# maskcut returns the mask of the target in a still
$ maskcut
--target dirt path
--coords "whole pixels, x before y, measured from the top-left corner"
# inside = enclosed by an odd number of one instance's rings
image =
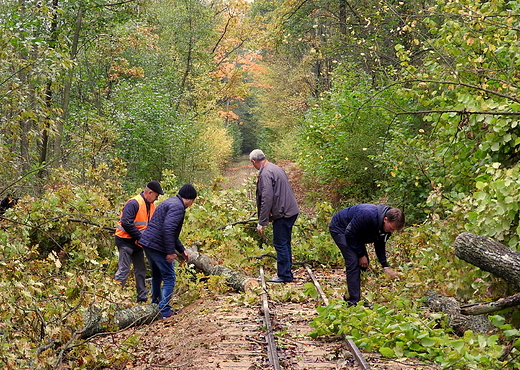
[[[238,189],[244,187],[249,177],[257,175],[257,170],[252,165],[247,154],[243,156],[233,161],[226,169],[223,176],[224,179],[221,185],[223,189]],[[299,167],[294,163],[290,161],[283,161],[275,163],[284,169],[287,174],[297,200],[301,213],[311,214],[315,211],[306,205],[304,188],[301,184],[302,173]]]
[[[225,189],[238,189],[244,186],[246,181],[252,176],[256,174],[257,170],[253,167],[249,159],[248,155],[244,155],[230,163],[226,169],[223,175],[224,179],[221,186]]]

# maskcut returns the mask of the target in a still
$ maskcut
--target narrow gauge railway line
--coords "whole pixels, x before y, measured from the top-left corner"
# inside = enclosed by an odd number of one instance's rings
[[[99,344],[104,344],[109,348],[117,343],[136,343],[135,347],[125,345],[131,359],[122,366],[116,363],[107,370],[164,370],[168,369],[221,370],[351,370],[364,369],[359,364],[364,355],[371,370],[439,370],[438,366],[421,363],[417,361],[387,359],[373,353],[356,354],[347,341],[313,339],[308,335],[313,331],[309,324],[317,315],[317,306],[329,303],[323,289],[330,299],[341,299],[344,288],[344,269],[317,270],[309,274],[310,268],[298,266],[295,270],[296,281],[288,284],[265,284],[264,277],[260,305],[254,294],[240,296],[235,293],[203,295],[196,301],[182,308],[170,319],[157,321],[151,324],[127,329],[110,336],[101,336],[95,341]],[[312,281],[322,298],[313,298],[305,294],[306,285]],[[269,340],[271,349],[267,350]],[[265,311],[269,316],[267,321]]]
[[[292,320],[296,317],[304,318],[302,305],[298,304],[291,308],[295,304],[285,303],[278,305],[277,309],[286,315],[282,315],[269,311],[268,292],[262,267],[260,270],[260,279],[262,287],[261,302],[264,317],[265,337],[267,345],[267,352],[269,363],[274,370],[279,370],[283,368],[321,369],[338,369],[338,363],[343,369],[356,368],[350,359],[341,361],[334,357],[338,355],[328,354],[316,348],[309,347],[315,347],[316,343],[312,344],[309,338],[301,337],[297,344],[307,349],[295,357],[293,357],[294,351],[290,349],[290,345],[281,351],[278,350],[277,342],[273,331],[272,316],[282,321],[288,318]],[[354,361],[360,370],[367,370],[371,369],[360,350],[351,339],[346,339],[344,343]],[[320,295],[322,301],[325,306],[329,305],[329,301],[324,292],[319,282],[309,266],[305,265],[306,272]],[[308,326],[308,321],[303,319],[303,325]],[[281,355],[282,359],[279,358],[279,352],[285,354]],[[296,327],[296,331],[301,330],[301,328]],[[293,310],[293,315],[288,314]],[[334,361],[326,360],[333,358]],[[283,325],[278,322],[278,326]],[[281,363],[285,364],[282,368]],[[342,362],[345,367],[341,366]],[[294,326],[294,322],[290,326]]]

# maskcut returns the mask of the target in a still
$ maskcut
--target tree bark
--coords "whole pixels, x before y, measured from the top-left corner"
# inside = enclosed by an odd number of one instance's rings
[[[213,275],[224,276],[227,283],[237,291],[246,292],[258,285],[258,280],[249,277],[239,272],[233,270],[225,266],[220,264],[206,255],[200,254],[194,247],[186,249],[189,257],[189,263],[193,263],[196,268],[208,275]]]
[[[448,323],[454,330],[457,335],[462,336],[467,330],[471,330],[476,333],[485,333],[490,330],[491,326],[486,316],[466,316],[461,313],[460,303],[454,297],[446,297],[437,295],[437,293],[433,291],[427,291],[425,304],[435,311],[447,314],[448,318]]]
[[[495,312],[503,309],[520,305],[520,293],[518,293],[510,297],[502,298],[494,302],[478,303],[461,306],[461,313],[465,315],[474,315],[485,314]]]
[[[70,67],[63,91],[62,111],[63,109],[62,118],[57,120],[57,132],[54,147],[54,155],[59,164],[63,162],[62,153],[63,155],[62,144],[64,125],[67,121],[69,117],[69,112],[70,92],[72,84],[73,74],[73,67]],[[71,60],[75,60],[76,58],[82,24],[83,14],[83,8],[80,4],[78,11],[70,55]]]
[[[107,316],[106,312],[103,312],[95,308],[88,311],[85,315],[85,324],[83,329],[81,332],[81,338],[86,339],[96,334],[114,330],[114,328],[120,330],[131,327],[141,325],[148,324],[161,318],[160,312],[157,304],[152,304],[148,305],[139,305],[126,309],[116,311],[113,317]]]
[[[456,256],[469,263],[474,265],[503,279],[510,283],[520,287],[520,253],[509,248],[490,238],[476,235],[471,233],[466,232],[458,235],[455,241],[455,252]]]

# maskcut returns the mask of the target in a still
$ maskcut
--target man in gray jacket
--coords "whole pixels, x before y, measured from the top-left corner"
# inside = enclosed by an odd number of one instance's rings
[[[287,176],[283,169],[269,162],[263,152],[258,149],[254,149],[250,154],[249,158],[253,165],[258,171],[256,194],[256,200],[258,212],[258,222],[257,231],[263,235],[264,229],[272,220],[273,226],[273,244],[277,253],[277,277],[270,280],[270,282],[281,283],[285,283],[293,281],[292,266],[292,253],[291,244],[292,228],[296,220],[299,213],[299,209],[293,192]]]

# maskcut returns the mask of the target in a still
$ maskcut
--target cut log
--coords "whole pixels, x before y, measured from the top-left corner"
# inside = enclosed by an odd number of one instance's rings
[[[476,235],[471,233],[466,232],[458,235],[455,241],[455,252],[456,256],[469,263],[474,265],[503,279],[510,283],[520,287],[520,253],[509,248],[490,238]]]
[[[81,338],[86,339],[96,334],[106,332],[125,329],[130,327],[148,324],[161,318],[160,312],[157,304],[152,304],[148,305],[139,305],[126,309],[116,311],[113,318],[109,317],[106,312],[96,308],[94,308],[86,312],[85,317],[85,324],[83,329],[80,334]]]
[[[189,259],[189,263],[191,263],[198,269],[208,275],[224,276],[226,283],[230,285],[235,291],[246,292],[257,286],[258,286],[258,280],[247,276],[240,272],[233,270],[226,266],[222,265],[207,255],[201,254],[197,251],[196,247],[186,248]]]
[[[461,313],[465,315],[474,315],[485,314],[494,312],[499,311],[503,309],[520,305],[520,293],[515,294],[515,295],[497,300],[498,301],[470,304],[461,306]]]
[[[448,317],[448,323],[457,335],[462,336],[467,330],[471,330],[476,333],[484,334],[490,330],[491,326],[486,316],[466,316],[461,314],[460,303],[455,298],[440,296],[435,292],[430,290],[426,294],[425,304],[434,311],[446,313]]]

